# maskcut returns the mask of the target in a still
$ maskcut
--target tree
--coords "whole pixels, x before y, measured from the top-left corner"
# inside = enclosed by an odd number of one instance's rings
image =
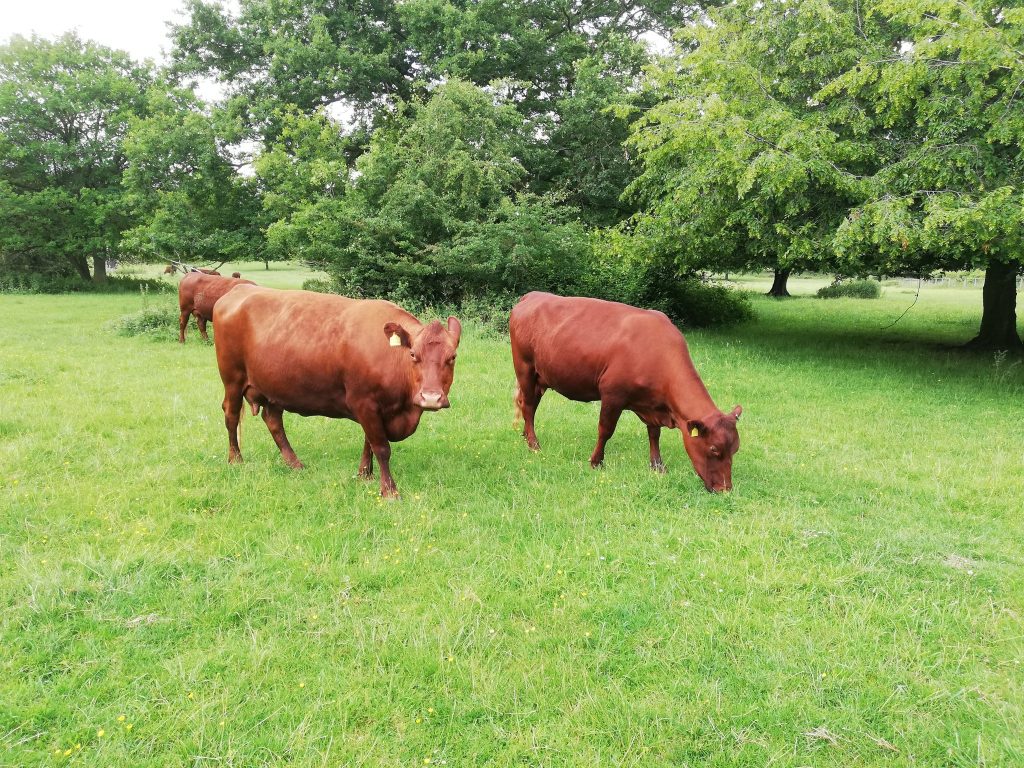
[[[233,108],[264,137],[276,133],[276,109],[292,104],[305,113],[344,102],[365,125],[374,125],[380,113],[389,113],[397,103],[424,97],[431,83],[450,77],[485,86],[499,79],[514,84],[510,99],[526,116],[547,112],[573,82],[575,61],[600,53],[609,36],[624,36],[634,40],[649,30],[666,33],[694,11],[665,0],[536,3],[529,0],[370,0],[356,4],[319,0],[241,0],[237,15],[215,1],[188,0],[189,22],[174,27],[176,70],[183,74],[217,77],[229,90]]]
[[[127,242],[140,253],[151,257],[187,261],[223,261],[261,258],[264,254],[264,239],[260,230],[262,209],[255,180],[241,176],[230,156],[230,148],[218,136],[229,132],[216,127],[212,118],[204,114],[193,93],[162,83],[149,90],[149,116],[135,121],[125,142],[125,154],[129,162],[123,179],[140,222],[124,235]]]
[[[637,200],[641,210],[628,227],[633,237],[642,240],[655,258],[674,263],[684,272],[707,269],[722,271],[768,268],[776,273],[773,295],[786,295],[785,279],[791,271],[828,267],[832,262],[832,237],[852,205],[859,201],[858,177],[875,169],[879,160],[875,146],[864,137],[865,119],[847,104],[825,103],[817,95],[822,86],[854,66],[861,57],[892,46],[892,34],[880,20],[859,17],[856,3],[829,2],[765,3],[743,0],[710,13],[711,22],[680,30],[676,55],[654,70],[651,84],[661,101],[637,122],[630,140],[639,153],[642,172],[627,192]]]
[[[634,88],[649,55],[640,35],[654,30],[665,34],[697,9],[661,0],[613,0],[537,2],[533,0],[373,0],[355,5],[319,0],[242,0],[235,15],[217,2],[189,0],[189,22],[174,28],[176,69],[180,74],[214,77],[229,91],[225,109],[243,122],[265,151],[273,152],[290,109],[304,115],[344,113],[350,123],[346,155],[350,163],[368,146],[370,133],[392,120],[401,104],[427,100],[434,85],[453,79],[496,90],[533,126],[520,158],[534,192],[579,209],[583,217],[597,225],[614,223],[633,211],[620,195],[634,174],[622,142],[629,129],[625,116],[607,111],[606,107],[635,100]]]
[[[879,144],[884,142],[889,156],[865,184],[866,200],[851,212],[837,233],[836,247],[845,262],[877,272],[922,274],[937,269],[986,269],[981,328],[970,345],[981,349],[1023,349],[1017,329],[1015,278],[1024,263],[1024,220],[1024,102],[1021,98],[1024,69],[1024,10],[988,0],[881,0],[873,10],[876,15],[905,27],[905,43],[887,56],[859,62],[823,90],[822,97],[870,115]]]
[[[270,244],[328,269],[349,294],[398,295],[430,301],[458,301],[467,295],[553,286],[552,280],[569,280],[589,243],[581,227],[556,210],[546,199],[529,195],[524,187],[525,171],[519,159],[525,144],[525,123],[516,109],[485,90],[457,80],[438,86],[428,100],[405,105],[389,126],[377,130],[366,153],[357,161],[357,172],[348,184],[336,162],[337,137],[332,137],[326,119],[285,116],[283,124],[292,152],[287,158],[278,153],[265,154],[256,164],[270,186],[298,192],[292,200],[279,193],[266,199],[282,216],[269,227]],[[295,167],[318,168],[323,172],[315,186],[305,186],[311,175],[289,176]]]
[[[105,260],[121,255],[121,232],[131,224],[121,179],[126,162],[122,146],[132,119],[146,112],[144,93],[152,78],[148,67],[134,63],[127,54],[81,40],[72,32],[54,41],[16,36],[0,50],[0,255],[8,265],[25,270],[58,274],[76,274],[88,281],[92,261],[94,281],[106,279]]]

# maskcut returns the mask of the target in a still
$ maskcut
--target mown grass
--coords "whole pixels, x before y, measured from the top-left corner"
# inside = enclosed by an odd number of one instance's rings
[[[1024,494],[1024,366],[952,349],[976,328],[978,292],[926,290],[917,307],[892,329],[880,331],[913,300],[913,289],[887,288],[879,302],[755,299],[758,321],[737,328],[688,334],[695,360],[718,404],[745,406],[731,496],[704,493],[675,435],[665,434],[666,477],[647,471],[645,431],[628,413],[610,444],[604,471],[589,470],[598,409],[547,395],[537,418],[543,453],[531,456],[512,426],[512,378],[507,341],[467,328],[448,412],[426,415],[417,434],[396,446],[392,465],[404,500],[382,504],[375,484],[353,479],[362,443],[358,425],[286,416],[289,435],[307,470],[287,471],[260,419],[246,418],[243,429],[244,466],[228,467],[214,352],[191,328],[187,345],[116,336],[103,324],[143,305],[134,296],[0,296],[0,644],[0,764],[112,766],[411,765],[947,766],[1024,764],[1022,505]]]

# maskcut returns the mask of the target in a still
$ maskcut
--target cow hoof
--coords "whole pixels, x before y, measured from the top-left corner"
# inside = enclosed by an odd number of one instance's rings
[[[362,469],[357,472],[356,478],[362,480],[369,480],[373,478],[373,470],[362,470]]]
[[[229,454],[228,461],[229,464],[239,464],[243,463],[243,459],[241,454]]]
[[[299,470],[304,469],[304,464],[297,459],[293,460],[286,460],[287,465],[291,468],[295,470]]]
[[[396,489],[393,489],[389,491],[381,491],[381,498],[388,501],[400,501],[400,495]]]
[[[590,464],[593,469],[604,469],[604,464],[603,460],[595,461],[591,459]]]
[[[527,444],[529,449],[534,452],[539,452],[541,449],[538,441],[534,440],[533,441],[527,440]]]
[[[660,474],[666,474],[667,470],[664,464],[660,462],[651,464],[651,469]]]

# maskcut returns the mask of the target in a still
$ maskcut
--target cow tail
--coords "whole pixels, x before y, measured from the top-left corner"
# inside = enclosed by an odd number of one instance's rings
[[[522,407],[522,392],[520,387],[517,382],[513,398],[514,408],[514,416],[513,425],[517,430],[524,419]]]

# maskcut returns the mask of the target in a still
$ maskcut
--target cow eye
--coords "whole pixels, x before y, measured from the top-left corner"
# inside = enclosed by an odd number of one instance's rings
[[[415,353],[416,352],[410,352],[410,355],[413,362],[419,362],[419,359]]]
[[[454,366],[456,358],[456,355],[452,355],[449,359],[448,361],[448,365],[453,366]]]

